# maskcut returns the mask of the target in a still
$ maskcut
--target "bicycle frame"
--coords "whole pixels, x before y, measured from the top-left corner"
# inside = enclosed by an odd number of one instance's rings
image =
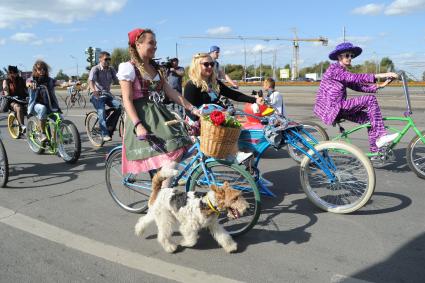
[[[190,177],[195,170],[199,167],[201,167],[204,173],[205,179],[201,182],[209,186],[215,184],[219,186],[224,185],[220,183],[217,184],[214,178],[214,174],[209,174],[206,165],[207,163],[216,160],[213,158],[208,158],[201,152],[200,147],[198,140],[196,141],[183,156],[182,161],[178,164],[183,166],[183,168],[177,176],[173,180],[171,187],[176,187],[180,179],[186,180],[185,190],[189,192],[190,181],[191,183]],[[123,179],[123,184],[129,188],[137,192],[139,190],[151,190],[151,181],[140,184],[135,184],[131,182],[132,173],[130,174]],[[114,152],[122,149],[122,144],[112,149],[107,155],[106,160],[108,160],[109,156]],[[184,160],[186,160],[192,156],[195,151],[196,155],[188,163],[184,163]],[[247,189],[235,186],[234,189],[245,190]],[[195,165],[198,160],[199,164]],[[211,176],[213,179],[209,179]]]
[[[406,106],[406,110],[404,113],[404,117],[400,116],[383,117],[383,121],[397,121],[405,123],[403,129],[399,129],[391,126],[384,126],[391,131],[399,134],[399,136],[387,146],[387,151],[394,149],[397,145],[403,138],[408,131],[411,127],[413,130],[423,143],[425,144],[425,138],[417,127],[412,117],[411,116],[413,113],[411,109],[410,95],[408,89],[407,80],[404,72],[400,72],[400,76],[403,84],[403,91],[405,96]],[[360,125],[348,130],[344,130],[341,134],[337,135],[333,140],[337,140],[342,139],[349,140],[349,135],[359,130],[364,129],[371,127],[371,123],[365,123],[367,124]],[[376,153],[369,152],[365,152],[368,157],[382,155],[382,152],[374,152]]]
[[[54,112],[49,114],[48,113],[46,126],[45,131],[45,133],[48,139],[49,143],[45,147],[41,146],[39,147],[47,151],[52,154],[56,154],[58,149],[58,142],[56,139],[56,133],[59,131],[59,140],[63,140],[62,132],[60,131],[59,130],[62,122],[62,119],[59,113]],[[34,135],[30,135],[30,139],[37,144],[39,143],[34,140]],[[52,126],[54,127],[49,130],[50,129],[48,128]],[[52,131],[53,128],[53,133]]]
[[[305,139],[299,132],[300,131],[311,139],[315,145],[319,142],[309,133],[302,128],[302,125],[289,121],[288,125],[289,127],[282,129],[282,144],[287,144],[294,147],[305,155],[315,163],[327,176],[332,183],[336,178],[330,169],[335,169],[335,166],[331,159],[327,158],[326,159],[317,152],[312,144]],[[253,165],[256,169],[263,154],[271,145],[265,137],[263,129],[257,129],[253,130],[249,129],[242,129],[238,143],[240,148],[248,149],[253,152],[256,157]],[[276,195],[267,188],[271,183],[266,179],[259,177],[257,183],[260,188],[260,192],[269,196],[275,197]],[[246,113],[237,111],[236,116],[249,116],[259,120],[263,118]],[[298,145],[300,143],[307,148],[307,151],[302,148]],[[307,152],[310,150],[314,151],[312,155]],[[314,158],[313,156],[318,156],[318,158]]]

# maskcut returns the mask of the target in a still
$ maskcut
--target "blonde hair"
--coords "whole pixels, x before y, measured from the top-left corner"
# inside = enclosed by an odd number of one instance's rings
[[[263,86],[266,89],[275,89],[275,82],[273,78],[270,77],[268,78],[264,81]]]
[[[201,88],[201,91],[206,92],[208,92],[209,89],[208,84],[210,84],[213,91],[215,91],[217,94],[221,91],[217,82],[217,76],[215,68],[213,68],[213,71],[211,76],[208,81],[206,81],[202,78],[201,73],[201,65],[200,63],[202,59],[207,58],[211,59],[212,60],[211,56],[207,53],[198,53],[193,56],[189,70],[188,74],[190,79],[196,87]]]
[[[129,49],[130,59],[135,65],[143,77],[144,74],[148,75],[144,67],[145,62],[143,62],[138,53],[136,48],[136,44],[133,46],[129,44]],[[154,32],[150,29],[145,29],[140,35],[137,39],[136,42],[142,43],[148,33],[154,35],[152,36],[156,36]],[[163,79],[165,74],[163,72],[159,67],[157,63],[153,60],[152,59],[149,63],[157,70],[161,78],[162,79]]]

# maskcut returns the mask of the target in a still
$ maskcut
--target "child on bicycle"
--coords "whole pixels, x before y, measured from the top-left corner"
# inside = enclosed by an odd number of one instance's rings
[[[277,91],[275,89],[275,82],[273,78],[270,77],[265,80],[263,84],[263,88],[266,92],[267,97],[272,106],[276,109],[277,113],[280,115],[286,116],[285,106],[284,104],[282,95]]]
[[[368,93],[375,93],[380,89],[384,87],[399,75],[392,72],[376,74],[355,74],[348,71],[348,69],[351,65],[351,60],[361,54],[362,49],[348,42],[344,42],[336,46],[336,49],[329,54],[329,58],[337,62],[330,65],[323,75],[316,98],[316,102],[314,108],[314,112],[325,124],[330,125],[336,123],[339,119],[344,119],[361,124],[370,122],[371,126],[368,133],[370,148],[370,152],[378,152],[380,148],[388,144],[392,141],[397,138],[398,134],[387,134],[384,125],[381,112],[375,95],[365,95],[347,99],[347,88]],[[378,78],[385,78],[386,82],[376,83]]]
[[[54,112],[61,112],[58,101],[55,94],[55,88],[56,82],[53,78],[49,77],[49,71],[50,67],[45,62],[41,60],[37,60],[34,65],[32,71],[32,77],[27,80],[27,85],[30,96],[27,113],[34,115],[38,118],[39,124],[38,126],[41,133],[39,139],[41,143],[47,140],[47,138],[44,132],[46,124],[47,114]],[[45,91],[47,88],[47,92]]]
[[[6,80],[3,81],[3,87],[4,95],[9,96],[16,96],[20,100],[24,101],[28,98],[28,94],[25,83],[24,79],[20,75],[17,66],[8,66],[8,72]],[[25,105],[16,101],[12,101],[9,106],[10,110],[11,110],[16,112],[16,116],[22,130],[25,131],[25,125],[24,121],[25,113]]]

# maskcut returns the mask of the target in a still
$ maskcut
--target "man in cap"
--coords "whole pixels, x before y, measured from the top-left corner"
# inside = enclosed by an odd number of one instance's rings
[[[238,86],[224,71],[220,66],[217,60],[219,57],[220,52],[220,48],[217,46],[211,46],[210,49],[209,53],[214,62],[215,62],[215,66],[214,66],[217,76],[219,80],[226,80],[232,87],[237,89],[239,87]]]

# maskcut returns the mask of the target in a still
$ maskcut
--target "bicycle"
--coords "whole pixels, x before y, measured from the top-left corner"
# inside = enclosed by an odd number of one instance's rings
[[[376,183],[374,169],[370,161],[357,146],[343,142],[335,141],[319,141],[299,124],[275,113],[265,117],[261,117],[238,111],[233,115],[248,116],[258,120],[264,127],[260,129],[243,129],[239,141],[239,147],[253,152],[256,157],[254,164],[248,164],[247,169],[255,178],[262,194],[272,196],[276,195],[266,187],[272,185],[269,181],[261,178],[258,164],[264,152],[271,146],[278,151],[286,145],[292,147],[304,156],[300,164],[300,179],[302,187],[308,198],[312,203],[322,210],[335,213],[351,213],[363,207],[370,199],[374,191]]]
[[[52,112],[47,115],[47,120],[44,132],[47,137],[47,141],[43,142],[40,141],[41,132],[38,128],[38,118],[34,116],[29,117],[26,127],[27,129],[27,141],[30,148],[35,154],[40,154],[46,151],[51,154],[57,154],[67,163],[73,164],[79,159],[81,152],[81,142],[79,133],[75,125],[71,121],[63,119],[61,114],[57,112]],[[46,87],[42,85],[36,87],[39,88],[45,88],[45,91],[48,91]]]
[[[14,110],[10,109],[9,112],[7,119],[7,125],[8,131],[10,135],[13,139],[19,139],[24,133],[24,131],[17,118],[17,114]],[[14,96],[10,97],[6,97],[12,101],[14,101],[20,103],[25,106],[24,110],[26,114],[26,108],[28,103],[27,100],[21,100]]]
[[[71,109],[76,103],[81,108],[85,108],[86,104],[86,100],[84,96],[81,93],[81,89],[73,88],[72,88],[68,95],[65,99],[65,103],[67,107],[67,110]]]
[[[96,110],[86,113],[85,122],[84,122],[87,135],[89,139],[93,146],[98,147],[102,147],[105,142],[101,131],[99,121],[99,117]],[[124,127],[124,110],[122,106],[118,110],[111,107],[105,110],[106,122],[107,126],[109,130],[109,134],[111,138],[116,129],[116,125],[118,124],[118,129],[119,137],[123,137]],[[100,97],[108,95],[113,95],[103,91]],[[116,118],[119,113],[118,119]],[[116,111],[119,111],[118,114]]]
[[[219,217],[220,222],[228,232],[234,236],[242,235],[247,232],[256,224],[260,214],[261,206],[260,195],[255,181],[249,173],[240,165],[223,160],[217,160],[206,156],[201,152],[199,140],[194,136],[194,143],[184,155],[179,165],[180,173],[172,181],[171,188],[184,184],[186,191],[205,192],[213,185],[222,186],[226,180],[235,189],[242,191],[244,197],[249,204],[249,208],[246,210],[245,214],[236,219],[232,219],[227,217],[226,213],[221,213]],[[122,208],[127,211],[135,213],[141,213],[147,209],[147,204],[151,190],[151,179],[154,172],[122,175],[122,146],[118,146],[110,151],[106,159],[106,164],[105,177],[108,190],[113,200]],[[186,123],[181,120],[177,122]]]
[[[406,149],[406,157],[408,165],[413,172],[420,178],[425,179],[425,131],[420,131],[417,127],[411,115],[413,114],[411,107],[410,97],[408,88],[407,79],[404,71],[399,71],[398,73],[401,79],[406,105],[406,110],[403,114],[403,116],[389,117],[383,117],[383,121],[398,121],[404,124],[404,126],[401,130],[391,126],[385,125],[385,128],[389,131],[400,134],[394,141],[376,153],[366,152],[366,156],[371,157],[376,156],[379,158],[373,163],[377,166],[383,166],[395,160],[394,149],[410,129],[413,129],[416,136],[412,138]],[[351,143],[350,135],[362,129],[367,129],[371,127],[370,123],[357,126],[347,130],[342,127],[341,124],[343,120],[335,121],[335,125],[338,125],[340,134],[336,136],[333,140],[342,140]]]
[[[9,173],[9,166],[7,154],[3,143],[1,137],[0,140],[0,187],[5,187],[8,181]]]

